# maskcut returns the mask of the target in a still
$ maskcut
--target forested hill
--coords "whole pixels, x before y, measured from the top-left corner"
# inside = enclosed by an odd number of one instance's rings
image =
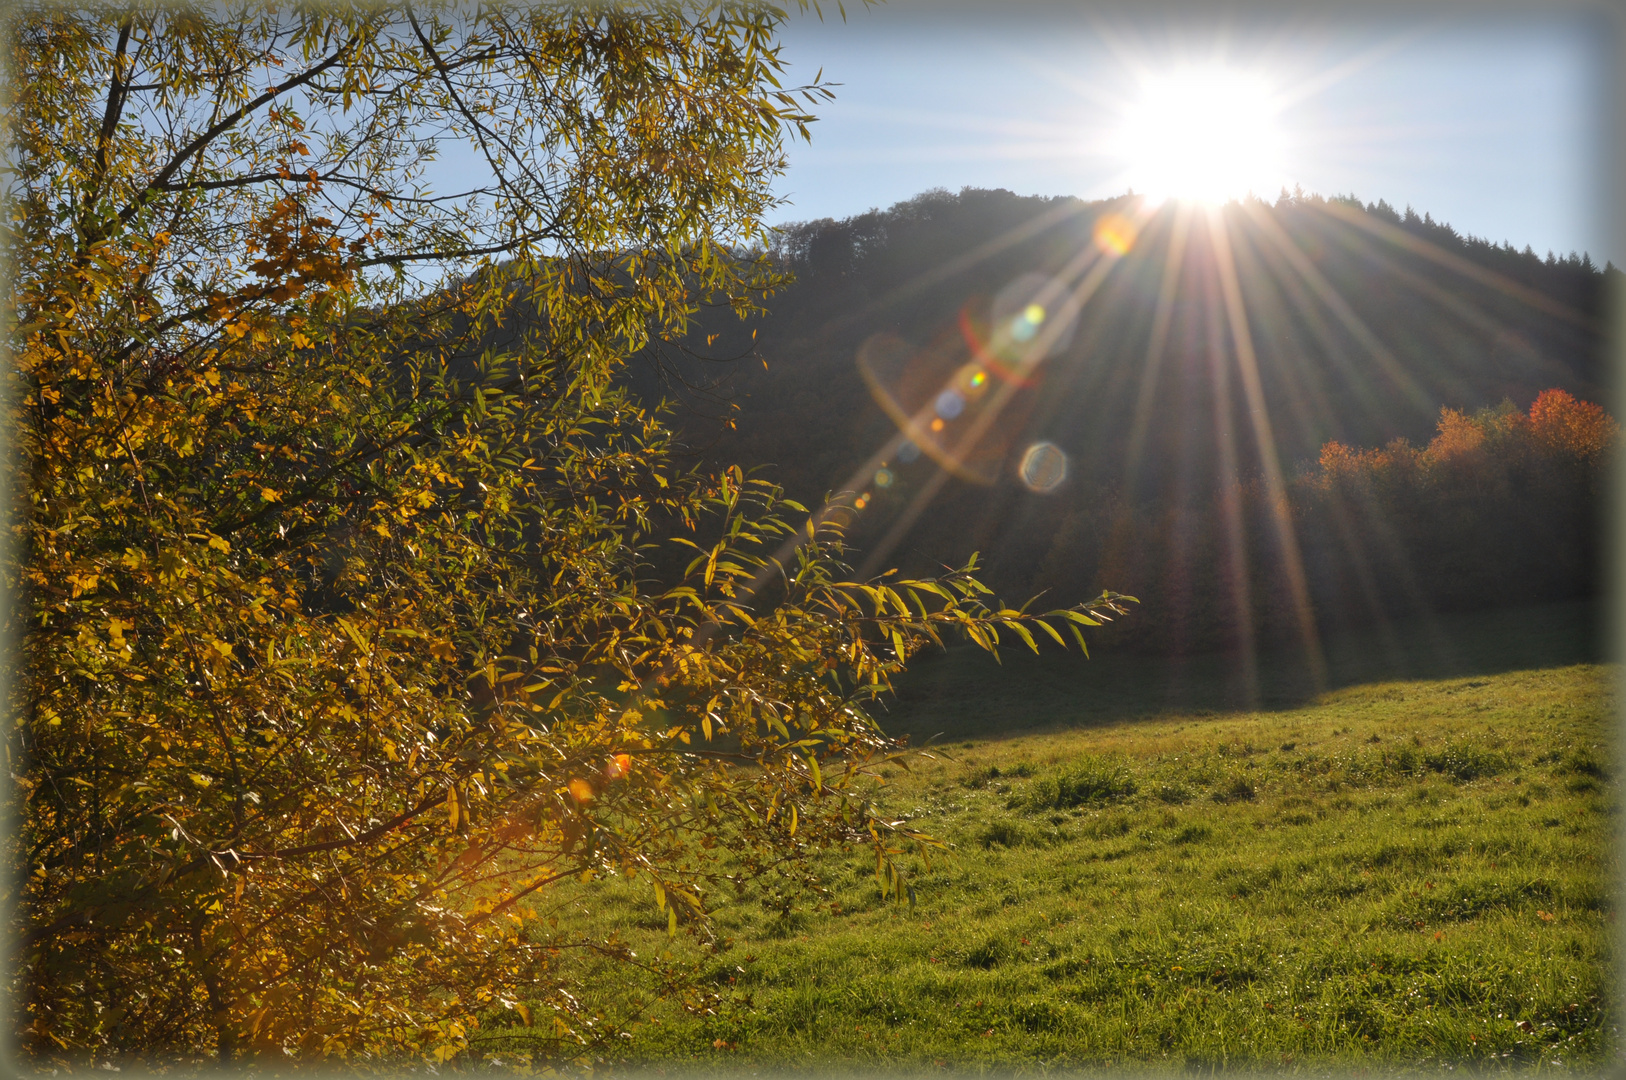
[[[705,316],[684,349],[666,348],[665,357],[682,377],[713,390],[685,396],[684,435],[706,462],[772,466],[763,472],[806,502],[847,486],[869,491],[868,508],[852,530],[857,547],[874,553],[889,532],[885,563],[921,571],[982,551],[991,583],[1011,596],[1031,589],[1062,533],[1107,504],[1200,512],[1233,482],[1261,475],[1260,445],[1272,445],[1284,476],[1305,469],[1329,440],[1379,447],[1398,437],[1427,443],[1444,407],[1471,411],[1509,401],[1520,410],[1549,387],[1601,402],[1605,391],[1604,297],[1617,270],[1466,237],[1428,216],[1348,199],[1294,198],[1225,208],[1219,233],[1201,210],[1182,223],[1171,205],[1135,226],[1133,201],[1021,197],[1004,190],[966,190],[957,195],[939,191],[846,220],[809,222],[784,229],[776,252],[796,281],[767,300],[768,314],[743,325],[726,311]],[[888,464],[885,489],[855,472],[899,430],[882,404],[910,413],[966,367],[1013,294],[1060,273],[1067,290],[1092,289],[1062,344],[1020,381],[976,448],[980,479],[951,478],[927,501],[922,494],[938,467],[929,454]],[[1068,457],[1067,481],[1043,495],[1018,482],[1017,467],[1026,447],[1050,441]],[[1229,318],[1228,297],[1247,312],[1241,354]],[[732,408],[733,430],[705,418]],[[1167,326],[1154,333],[1162,295]]]

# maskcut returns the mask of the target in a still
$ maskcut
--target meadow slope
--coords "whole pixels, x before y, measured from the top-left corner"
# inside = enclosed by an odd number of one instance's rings
[[[598,1008],[623,1020],[641,1014],[620,1063],[664,1070],[1049,1072],[1063,1069],[1392,1073],[1461,1067],[1593,1072],[1618,1062],[1613,973],[1618,792],[1611,759],[1614,667],[1583,663],[1436,678],[1362,682],[1262,709],[1185,708],[982,738],[957,738],[876,775],[873,798],[946,842],[948,850],[912,862],[909,897],[882,899],[867,850],[819,856],[822,897],[754,885],[735,896],[714,893],[715,941],[669,935],[643,880],[585,888],[564,898],[560,918],[620,938],[646,958],[696,970],[713,999],[656,1003],[606,964]]]

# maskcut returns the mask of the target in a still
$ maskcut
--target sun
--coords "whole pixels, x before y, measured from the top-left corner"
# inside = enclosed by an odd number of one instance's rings
[[[1219,65],[1183,67],[1142,74],[1138,94],[1130,103],[1113,138],[1111,151],[1124,162],[1131,188],[1155,201],[1177,199],[1214,204],[1253,194],[1268,197],[1283,183],[1281,134],[1276,120],[1281,107],[1268,80],[1260,73]]]

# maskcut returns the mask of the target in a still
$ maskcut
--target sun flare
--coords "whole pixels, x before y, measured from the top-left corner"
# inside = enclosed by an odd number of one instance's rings
[[[1278,102],[1268,81],[1258,73],[1222,66],[1201,66],[1146,73],[1114,139],[1113,151],[1125,162],[1131,188],[1159,202],[1170,198],[1218,204],[1251,193],[1269,197],[1282,182],[1281,134],[1277,124]]]

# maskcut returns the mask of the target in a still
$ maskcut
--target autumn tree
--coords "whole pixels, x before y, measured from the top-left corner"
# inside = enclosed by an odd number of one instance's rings
[[[660,412],[641,407],[619,384],[624,361],[652,339],[682,333],[701,298],[749,310],[777,285],[761,227],[787,138],[804,134],[823,87],[781,88],[777,8],[753,5],[324,7],[230,2],[198,8],[28,6],[12,14],[8,252],[14,270],[11,336],[13,671],[15,1026],[22,1050],[43,1062],[334,1059],[359,1064],[462,1055],[481,1016],[541,1027],[563,1052],[587,1041],[565,959],[571,945],[534,917],[535,903],[560,879],[619,873],[649,881],[652,904],[704,918],[710,847],[722,835],[747,869],[782,864],[821,842],[869,843],[887,887],[910,829],[872,816],[851,785],[873,761],[895,750],[864,709],[911,654],[952,628],[983,644],[1088,625],[1114,601],[1039,618],[989,605],[969,572],[923,582],[846,582],[838,506],[810,516],[737,468],[702,477],[679,466]],[[665,581],[654,573],[677,548],[690,556]]]

